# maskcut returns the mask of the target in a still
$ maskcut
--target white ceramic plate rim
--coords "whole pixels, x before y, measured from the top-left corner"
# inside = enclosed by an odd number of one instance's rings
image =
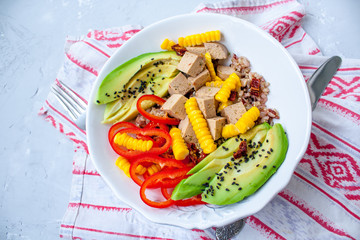
[[[233,222],[237,220],[254,214],[259,211],[288,184],[297,165],[306,150],[310,136],[312,112],[311,114],[310,100],[307,92],[307,88],[301,72],[296,63],[288,52],[281,44],[268,34],[259,28],[248,22],[237,18],[225,15],[203,13],[201,14],[190,14],[180,15],[162,20],[147,27],[142,30],[125,43],[112,56],[106,63],[99,74],[91,93],[88,108],[86,126],[87,124],[87,139],[91,158],[94,165],[105,181],[120,199],[141,213],[150,220],[158,223],[175,225],[190,229],[194,228],[203,229],[210,227],[216,227],[225,225]],[[147,211],[143,211],[143,208],[130,201],[119,194],[117,187],[108,176],[109,174],[108,170],[102,168],[100,163],[101,159],[97,151],[97,145],[95,133],[93,131],[94,122],[92,122],[94,108],[99,107],[93,103],[95,98],[98,87],[103,78],[114,68],[110,66],[114,64],[112,60],[124,51],[132,41],[137,41],[151,32],[153,28],[159,25],[164,24],[170,21],[180,21],[187,18],[202,18],[200,16],[216,18],[225,21],[230,21],[242,24],[257,32],[261,37],[265,38],[280,50],[286,55],[297,76],[300,80],[301,91],[305,91],[304,104],[307,108],[305,120],[305,133],[303,142],[296,156],[296,160],[293,163],[286,171],[282,173],[283,181],[280,181],[267,197],[263,199],[254,206],[241,214],[237,214],[232,211],[224,213],[227,217],[220,220],[222,221],[214,220],[193,222],[189,221],[171,221],[162,215]],[[281,167],[277,170],[280,171]],[[116,64],[120,65],[121,63]]]

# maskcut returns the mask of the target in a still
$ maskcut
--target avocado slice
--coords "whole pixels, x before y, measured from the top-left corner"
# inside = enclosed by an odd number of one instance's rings
[[[224,168],[219,172],[217,177],[212,179],[212,180],[202,194],[202,200],[208,203],[218,205],[225,205],[235,203],[242,200],[256,191],[275,173],[284,160],[285,158],[288,147],[288,140],[281,124],[275,124],[267,133],[265,140],[260,149],[259,148],[253,158],[247,162],[243,161],[243,157],[236,161],[231,163],[229,167]]]
[[[155,76],[148,79],[149,72],[154,72],[154,67],[150,67],[146,70],[142,70],[135,74],[133,78],[126,85],[127,91],[119,93],[119,99],[107,104],[105,109],[103,123],[114,123],[118,121],[129,121],[136,117],[138,113],[136,106],[137,101],[142,95],[149,94],[154,94],[161,97],[167,95],[169,82],[170,83],[173,78],[178,72],[176,66],[172,65],[165,65],[160,68],[159,66],[157,70],[161,69],[161,72],[158,72]],[[150,108],[155,103],[146,101],[141,106],[145,109]]]
[[[187,173],[190,174],[194,174],[189,177],[181,181],[175,188],[172,194],[171,198],[174,200],[184,199],[202,193],[205,188],[208,184],[224,166],[233,161],[233,154],[239,149],[240,140],[245,140],[248,142],[252,141],[256,143],[261,142],[261,144],[264,140],[270,125],[265,123],[255,127],[246,133],[241,135],[237,137],[233,137],[224,143],[213,152],[205,158],[198,164]],[[248,148],[247,154],[250,155],[261,145],[257,144],[252,148]]]
[[[159,69],[164,75],[164,71],[162,69],[163,66],[168,65],[177,66],[181,59],[174,51],[162,51],[160,52],[154,52],[142,54],[136,57],[131,59],[119,66],[106,76],[100,85],[95,99],[95,104],[105,104],[121,98],[119,93],[123,93],[127,90],[127,86],[128,82],[136,80],[135,75],[139,72],[143,72],[147,73],[149,71],[152,73],[147,76],[147,80],[150,80],[153,74],[157,75],[159,73]],[[167,90],[168,85],[165,85]],[[154,72],[154,68],[156,69]]]

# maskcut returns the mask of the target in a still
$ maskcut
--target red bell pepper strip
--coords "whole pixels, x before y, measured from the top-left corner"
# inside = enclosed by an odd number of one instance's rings
[[[124,128],[139,128],[136,125],[129,122],[119,122],[113,125],[112,126],[109,130],[108,135],[109,142],[111,142],[114,137],[118,131]]]
[[[146,118],[156,123],[161,123],[171,125],[178,125],[180,122],[180,120],[172,118],[166,117],[162,117],[153,115],[146,111],[142,108],[141,103],[144,101],[150,101],[154,102],[159,105],[163,105],[166,101],[160,97],[159,97],[155,95],[144,95],[140,97],[137,102],[137,108],[138,112]]]
[[[174,168],[178,169],[187,168],[189,172],[190,168],[185,167],[187,166],[182,163],[183,162],[174,159],[164,158],[157,156],[153,155],[149,155],[147,156],[143,156],[138,158],[134,161],[132,162],[129,170],[131,178],[132,178],[134,182],[141,186],[143,182],[142,180],[138,178],[135,172],[136,169],[139,164],[154,163],[158,164],[162,169],[167,168]],[[163,172],[163,171],[164,170],[160,171]]]
[[[148,151],[144,152],[140,151],[135,151],[127,149],[126,148],[122,146],[118,146],[114,141],[115,135],[111,139],[110,143],[114,151],[118,154],[126,158],[131,159],[141,156],[147,155],[150,154],[159,155],[167,151],[171,145],[171,136],[166,131],[159,129],[150,129],[130,128],[124,128],[126,129],[122,129],[117,132],[119,134],[126,133],[144,136],[158,136],[163,138],[167,140],[166,141],[164,145],[160,147],[154,146]]]
[[[170,198],[162,202],[156,202],[151,200],[146,197],[145,190],[148,188],[156,186],[167,187],[175,187],[184,177],[189,170],[191,168],[184,168],[180,169],[175,169],[163,171],[158,172],[146,179],[142,184],[140,190],[140,196],[144,203],[152,207],[159,208],[163,208],[168,207],[174,204],[174,200]]]

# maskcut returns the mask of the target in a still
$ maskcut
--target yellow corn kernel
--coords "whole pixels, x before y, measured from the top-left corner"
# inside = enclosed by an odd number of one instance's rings
[[[205,63],[208,70],[210,74],[210,76],[213,82],[214,81],[219,81],[223,82],[221,78],[220,78],[216,75],[214,67],[212,61],[211,56],[209,52],[206,52],[205,55]]]
[[[130,177],[129,168],[130,170],[130,165],[129,161],[125,158],[121,156],[119,156],[116,161],[115,164],[124,172],[126,176]]]
[[[173,41],[166,38],[162,43],[160,47],[162,47],[160,48],[166,50],[170,51],[173,51],[172,46],[176,45],[177,44]]]
[[[135,172],[135,173],[139,175],[143,175],[147,170],[148,169],[140,164],[136,167]]]
[[[233,104],[233,102],[228,100],[229,101],[224,102],[226,103],[220,102],[219,106],[217,110],[218,114],[220,112],[225,108]]]
[[[209,42],[220,41],[221,39],[221,32],[218,30],[214,30],[216,31],[209,31],[204,33],[189,35],[185,37],[182,37],[178,38],[178,44],[182,47],[186,47],[200,45],[204,43]]]
[[[160,171],[161,169],[161,167],[157,164],[152,164],[151,166],[147,168],[147,172],[148,170],[149,175],[152,175]]]
[[[117,145],[126,147],[127,149],[139,151],[144,151],[142,152],[148,151],[152,148],[153,144],[154,143],[150,140],[146,140],[136,139],[132,137],[125,133],[119,134],[121,133],[116,134],[116,135],[114,139],[114,143],[118,144]]]
[[[222,130],[222,137],[224,138],[228,138],[239,135],[240,133],[239,129],[233,124],[228,124],[224,126]]]
[[[195,98],[191,98],[186,101],[185,105],[185,109],[196,136],[202,149],[204,153],[208,154],[214,151],[217,147],[212,137],[208,126],[206,121],[204,117],[199,109],[197,102]]]
[[[172,139],[172,149],[176,160],[182,160],[186,158],[188,156],[189,152],[189,151],[181,134],[181,130],[175,127],[171,129],[169,133]]]
[[[206,86],[211,87],[221,88],[224,82],[225,81],[209,81],[211,82],[206,82]]]
[[[215,96],[215,99],[220,102],[224,102],[223,103],[227,102],[229,97],[230,97],[231,91],[236,89],[240,84],[240,78],[238,77],[236,73],[232,73],[224,82],[222,87],[221,88],[217,93]]]
[[[255,106],[251,108],[248,111],[243,114],[241,118],[237,121],[236,126],[239,130],[241,134],[245,133],[247,131],[252,128],[255,124],[255,122],[258,118],[260,116],[260,112],[258,108]]]

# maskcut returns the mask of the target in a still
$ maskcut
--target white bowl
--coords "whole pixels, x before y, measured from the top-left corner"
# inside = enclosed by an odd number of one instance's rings
[[[188,14],[169,18],[148,26],[138,33],[123,45],[107,62],[100,73],[93,87],[88,107],[87,120],[87,138],[91,158],[97,170],[116,195],[123,201],[152,221],[159,223],[175,225],[190,229],[194,228],[201,229],[222,226],[251,215],[261,210],[278,193],[285,188],[307,147],[310,135],[312,114],[308,92],[304,79],[296,63],[282,45],[268,34],[249,22],[234,17],[218,14]],[[245,56],[251,61],[252,71],[259,72],[270,84],[270,92],[267,106],[278,109],[280,116],[280,122],[287,133],[289,144],[286,159],[276,173],[253,195],[235,204],[218,207],[210,206],[172,207],[165,209],[155,209],[144,204],[139,195],[139,187],[121,172],[114,163],[117,156],[111,148],[107,140],[107,134],[110,126],[101,124],[105,106],[93,104],[97,90],[104,77],[120,64],[142,53],[160,51],[160,45],[165,38],[176,40],[180,37],[212,30],[220,30],[223,37],[222,41],[231,53],[235,53],[239,56]]]

